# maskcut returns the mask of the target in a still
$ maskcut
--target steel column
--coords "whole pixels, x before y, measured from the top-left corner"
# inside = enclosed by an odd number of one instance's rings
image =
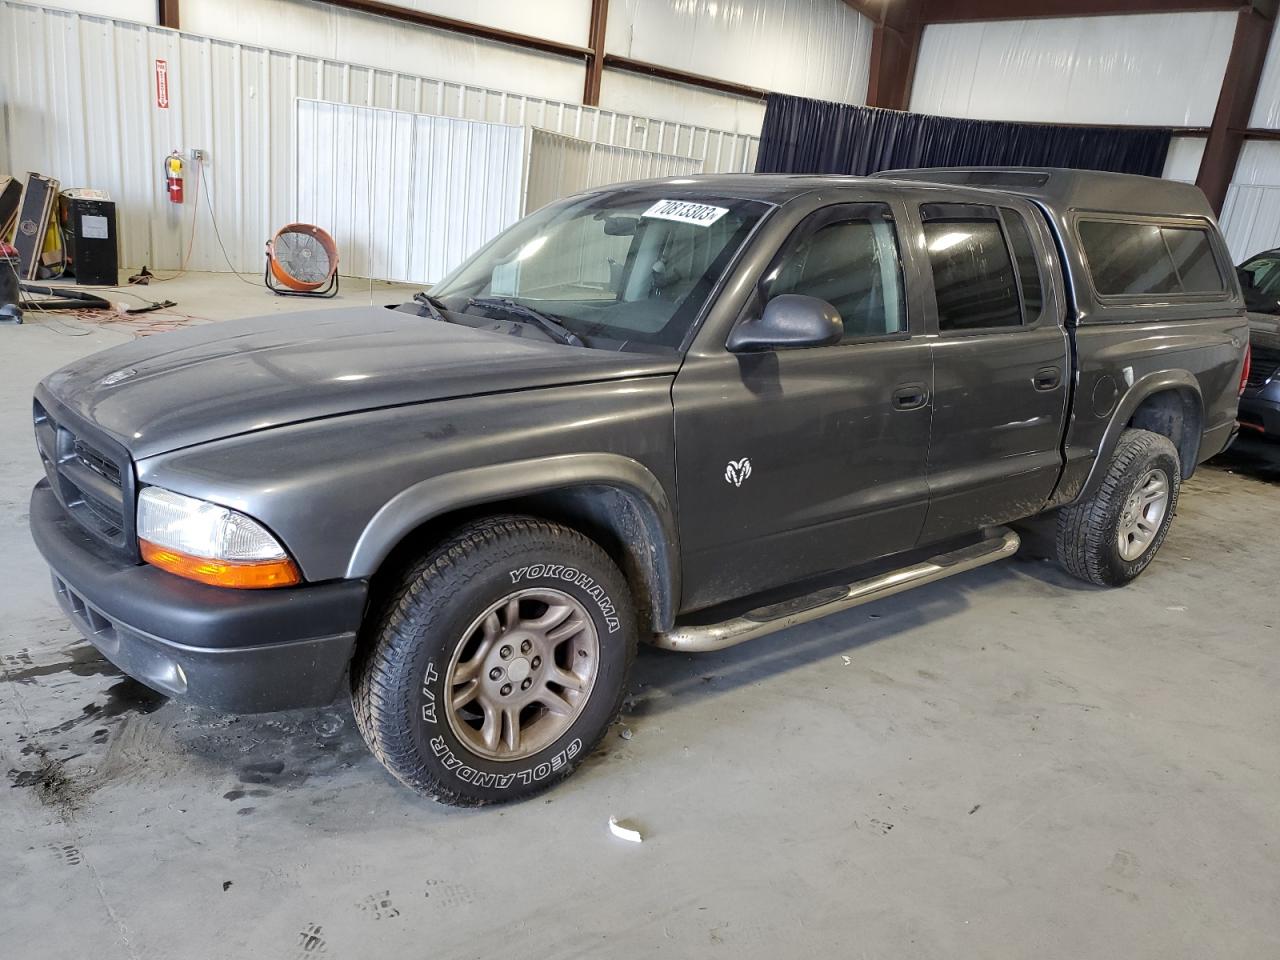
[[[157,25],[172,29],[180,29],[179,0],[157,0]]]
[[[1219,99],[1196,181],[1217,213],[1221,213],[1228,189],[1233,178],[1246,133],[1274,26],[1274,19],[1253,8],[1239,13],[1231,51],[1223,80]]]
[[[588,42],[591,50],[587,57],[583,99],[584,105],[599,106],[603,71],[605,63],[605,43],[609,0],[592,0],[590,18]]]

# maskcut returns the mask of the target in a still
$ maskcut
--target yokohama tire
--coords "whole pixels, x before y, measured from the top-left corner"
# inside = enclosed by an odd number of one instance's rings
[[[570,528],[528,517],[510,516],[479,521],[455,532],[414,565],[375,615],[374,629],[352,669],[352,703],[357,724],[372,752],[397,779],[425,796],[451,805],[474,806],[526,798],[565,778],[595,748],[619,712],[637,640],[631,597],[623,575],[597,544]],[[550,707],[552,690],[561,692],[555,708]],[[571,678],[570,686],[556,686],[557,678]],[[487,735],[495,715],[498,734]],[[467,691],[482,689],[468,702]]]
[[[1128,429],[1122,435],[1098,491],[1091,498],[1064,508],[1059,514],[1056,533],[1056,556],[1065,570],[1081,580],[1101,586],[1120,586],[1134,579],[1149,565],[1165,539],[1175,511],[1180,488],[1180,463],[1177,449],[1167,437],[1146,430]],[[1164,503],[1157,520],[1144,526],[1139,539],[1131,538],[1128,557],[1122,549],[1123,531],[1134,527],[1128,521],[1140,514],[1133,510],[1142,503],[1144,490],[1158,491],[1161,483],[1165,485],[1163,501],[1154,492],[1149,514],[1154,517],[1160,502]]]

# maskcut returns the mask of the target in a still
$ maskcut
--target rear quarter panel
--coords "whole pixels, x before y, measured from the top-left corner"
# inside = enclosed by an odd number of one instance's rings
[[[1225,290],[1217,295],[1161,301],[1102,298],[1095,291],[1077,229],[1079,220],[1123,214],[1045,208],[1041,205],[1055,234],[1072,304],[1074,321],[1068,328],[1074,344],[1074,370],[1071,414],[1064,440],[1064,472],[1049,506],[1064,504],[1090,492],[1101,475],[1095,466],[1105,464],[1130,417],[1144,398],[1159,389],[1185,389],[1196,394],[1200,405],[1200,435],[1194,456],[1184,470],[1221,451],[1231,437],[1237,413],[1239,379],[1249,332],[1243,298],[1228,250],[1215,221],[1197,210],[1170,217],[1134,215],[1145,221],[1166,220],[1172,225],[1196,224],[1207,228]]]
[[[1145,397],[1161,389],[1187,389],[1197,394],[1201,405],[1200,436],[1194,461],[1189,467],[1219,452],[1230,436],[1237,413],[1238,387],[1248,329],[1243,311],[1228,307],[1203,312],[1200,317],[1100,320],[1078,324],[1071,333],[1075,344],[1076,373],[1072,412],[1065,440],[1065,470],[1054,499],[1055,505],[1071,501],[1083,493],[1095,463],[1107,459],[1121,430]]]

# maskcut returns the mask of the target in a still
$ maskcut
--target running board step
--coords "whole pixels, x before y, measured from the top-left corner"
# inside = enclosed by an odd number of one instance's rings
[[[988,539],[905,567],[841,587],[827,588],[802,597],[752,610],[740,617],[714,624],[680,627],[654,636],[652,644],[664,649],[687,652],[708,652],[718,650],[884,598],[1010,557],[1017,552],[1020,542],[1019,534],[1006,528],[997,528]]]

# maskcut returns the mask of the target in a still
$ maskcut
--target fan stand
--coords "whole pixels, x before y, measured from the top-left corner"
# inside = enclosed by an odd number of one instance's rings
[[[267,288],[278,296],[286,296],[308,298],[334,298],[338,292],[339,286],[339,274],[335,271],[327,283],[319,289],[307,291],[292,290],[278,285],[273,279],[271,267],[272,259],[270,251],[266,255],[266,265],[264,269],[264,282]]]
[[[264,273],[264,286],[278,296],[287,296],[332,298],[337,294],[339,286],[338,271],[338,250],[333,238],[324,230],[316,225],[301,223],[291,223],[281,228],[266,244],[266,263]],[[312,259],[318,247],[322,256]]]

